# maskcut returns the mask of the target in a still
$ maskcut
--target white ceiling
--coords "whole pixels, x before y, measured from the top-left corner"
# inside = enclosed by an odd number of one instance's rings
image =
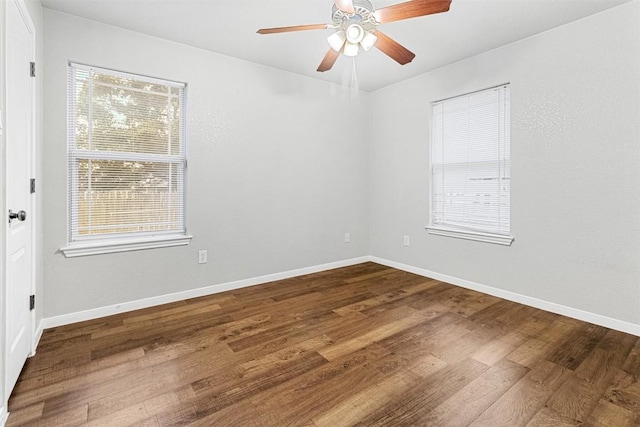
[[[326,38],[332,30],[319,30],[267,35],[255,34],[258,28],[311,24],[330,23],[332,0],[41,0],[43,6],[71,14],[288,71],[345,85],[351,84],[353,65],[351,58],[340,57],[332,70],[321,74],[315,71],[328,48]],[[360,90],[371,91],[570,22],[632,0],[453,0],[449,12],[385,24],[378,28],[416,54],[416,59],[403,67],[374,48],[356,58],[357,79]],[[372,0],[376,9],[400,2],[395,0]]]

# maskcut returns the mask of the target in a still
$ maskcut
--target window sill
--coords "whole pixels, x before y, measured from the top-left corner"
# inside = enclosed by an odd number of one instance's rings
[[[514,240],[514,237],[502,235],[476,232],[435,226],[428,226],[425,227],[429,234],[463,239],[510,246]]]
[[[167,247],[188,245],[193,237],[191,236],[179,235],[181,236],[165,236],[148,238],[122,239],[105,240],[70,244],[69,246],[61,248],[60,251],[68,258],[120,252],[134,251],[140,250]]]

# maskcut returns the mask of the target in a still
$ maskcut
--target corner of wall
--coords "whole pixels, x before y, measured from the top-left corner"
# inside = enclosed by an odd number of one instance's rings
[[[516,293],[478,283],[452,276],[397,262],[372,256],[371,261],[376,263],[447,283],[525,305],[546,311],[591,323],[637,336],[640,336],[640,325],[570,307],[563,305]]]
[[[85,321],[131,311],[214,294],[285,279],[358,264],[370,261],[370,257],[363,256],[354,258],[272,274],[219,284],[141,299],[108,306],[55,316],[43,319],[38,326],[36,345],[44,329]]]
[[[372,114],[373,99],[375,92],[368,93],[367,102],[367,165],[367,217],[368,237],[367,241],[368,245],[367,249],[367,253],[370,257],[372,254],[372,238],[373,234],[372,229],[372,197],[373,191],[372,184],[372,141],[373,137]]]

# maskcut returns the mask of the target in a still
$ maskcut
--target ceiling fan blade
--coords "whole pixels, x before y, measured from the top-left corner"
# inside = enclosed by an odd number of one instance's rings
[[[376,10],[374,13],[376,19],[380,24],[422,16],[449,11],[451,0],[412,0]]]
[[[267,28],[258,30],[257,33],[262,34],[270,34],[288,32],[299,31],[320,29],[324,29],[328,28],[328,24],[314,24],[310,25],[304,25],[283,27]]]
[[[338,9],[342,11],[350,14],[355,12],[355,10],[353,4],[353,0],[335,0],[335,4]]]
[[[340,54],[339,52],[335,51],[331,48],[329,50],[323,59],[317,70],[318,72],[322,72],[330,70],[333,66]]]
[[[404,47],[394,40],[389,37],[385,34],[379,31],[376,31],[377,40],[374,46],[400,64],[404,65],[414,60],[415,54]]]

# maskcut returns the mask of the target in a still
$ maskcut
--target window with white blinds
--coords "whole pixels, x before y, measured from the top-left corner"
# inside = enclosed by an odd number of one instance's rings
[[[511,245],[510,228],[510,98],[508,85],[500,86],[436,102],[433,106],[431,160],[431,224],[427,228],[431,233]]]
[[[68,147],[69,245],[91,242],[126,240],[170,241],[172,236],[186,236],[185,215],[185,84],[89,66],[70,63],[68,69]],[[115,243],[115,249],[102,252],[126,250]]]

